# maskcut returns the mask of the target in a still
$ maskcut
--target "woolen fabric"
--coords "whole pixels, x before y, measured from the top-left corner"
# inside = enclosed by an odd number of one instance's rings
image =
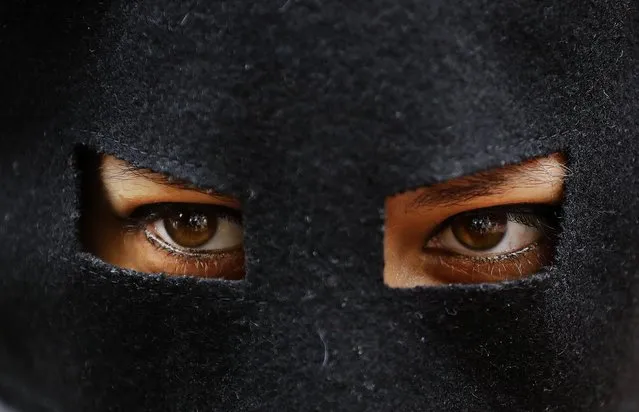
[[[0,401],[19,411],[639,411],[639,169],[637,49],[639,15],[635,0],[530,0],[220,0],[3,1],[0,10]],[[569,172],[555,263],[537,274],[505,283],[393,289],[382,284],[383,203],[386,196],[558,151],[567,154]],[[247,275],[242,282],[151,275],[114,267],[85,252],[78,237],[83,205],[83,161],[91,153],[108,153],[126,161],[238,197],[243,205]]]

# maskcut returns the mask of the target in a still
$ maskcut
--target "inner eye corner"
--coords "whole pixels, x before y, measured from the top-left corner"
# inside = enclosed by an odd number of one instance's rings
[[[149,171],[136,168],[122,161],[108,163],[104,161],[106,155],[83,146],[77,148],[74,159],[78,172],[79,214],[77,230],[81,252],[89,254],[110,265],[143,273],[203,279],[222,279],[232,281],[245,281],[244,232],[240,211],[229,206],[230,202],[212,195],[208,192],[186,188],[169,180],[159,183]],[[161,242],[152,242],[147,235],[158,222],[173,222],[170,231],[154,232],[156,237],[161,236]]]
[[[522,163],[449,180],[444,182],[392,194],[384,199],[383,220],[383,281],[388,288],[407,288],[459,284],[498,283],[526,278],[555,265],[556,250],[562,230],[564,174],[548,175],[546,165],[536,168],[534,159]],[[457,231],[451,229],[451,222],[457,222]],[[566,168],[564,163],[558,163],[552,167]],[[565,161],[563,155],[558,158]]]

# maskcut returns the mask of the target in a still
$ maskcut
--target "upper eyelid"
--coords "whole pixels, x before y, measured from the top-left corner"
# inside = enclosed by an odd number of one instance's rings
[[[527,214],[541,214],[538,212],[548,212],[556,210],[558,206],[539,203],[519,203],[517,204],[504,204],[468,210],[454,215],[447,219],[451,219],[461,215],[481,214],[498,212]]]
[[[538,211],[543,209],[555,211],[558,209],[558,206],[544,204],[524,203],[525,204],[502,205],[493,206],[482,208],[474,209],[458,213],[448,217],[432,229],[426,238],[426,242],[438,235],[445,229],[447,228],[454,219],[464,215],[487,213],[498,211],[508,213],[509,215],[522,214],[536,215],[535,211]]]
[[[194,211],[208,212],[215,211],[216,215],[235,217],[238,221],[242,219],[242,215],[241,211],[225,205],[182,202],[162,202],[158,203],[150,203],[137,207],[128,217],[127,219],[149,221],[161,218],[164,215],[182,208]]]

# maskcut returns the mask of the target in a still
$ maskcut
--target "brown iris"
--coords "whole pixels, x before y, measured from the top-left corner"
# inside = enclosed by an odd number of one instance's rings
[[[462,215],[454,219],[451,223],[451,228],[454,235],[459,242],[464,246],[472,250],[480,251],[492,249],[500,243],[505,236],[508,222],[508,217],[505,213],[499,214],[492,213],[488,214],[476,214]]]
[[[164,224],[168,234],[177,244],[186,248],[193,248],[201,246],[211,239],[217,230],[217,219],[215,215],[200,212],[190,211],[179,211],[174,214],[164,219]]]

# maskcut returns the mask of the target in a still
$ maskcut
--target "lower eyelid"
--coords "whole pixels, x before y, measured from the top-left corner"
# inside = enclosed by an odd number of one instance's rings
[[[423,263],[427,266],[432,265],[432,261],[442,262],[447,261],[452,262],[456,262],[459,264],[467,264],[480,265],[485,263],[487,264],[510,261],[515,261],[528,253],[533,252],[541,248],[540,243],[536,242],[516,251],[500,254],[484,256],[478,256],[466,255],[454,252],[438,249],[425,249],[422,255]]]
[[[540,248],[540,242],[534,242],[525,247],[521,249],[510,252],[497,255],[490,256],[479,256],[459,255],[455,255],[459,257],[459,258],[471,260],[477,262],[496,262],[500,261],[516,259],[520,256],[526,253]]]
[[[149,243],[158,253],[162,253],[167,261],[162,263],[162,269],[158,272],[167,272],[173,275],[190,276],[201,278],[222,278],[232,280],[238,280],[244,278],[244,255],[243,248],[239,247],[231,250],[210,252],[200,252],[196,251],[191,253],[164,246],[163,241],[150,238],[146,231],[142,233],[143,239]],[[171,267],[180,269],[178,270],[168,271]]]
[[[533,274],[537,272],[549,263],[552,246],[540,243],[536,243],[523,249],[509,254],[492,257],[473,257],[461,255],[441,253],[432,253],[424,257],[422,264],[422,272],[427,276],[436,278],[440,283],[476,283],[491,282],[522,278]]]
[[[513,259],[520,255],[540,247],[543,242],[539,240],[520,249],[508,252],[498,254],[481,256],[469,255],[460,253],[439,247],[436,245],[432,247],[426,247],[422,250],[424,255],[453,258],[462,260],[468,260],[477,262],[490,261],[495,261]]]

